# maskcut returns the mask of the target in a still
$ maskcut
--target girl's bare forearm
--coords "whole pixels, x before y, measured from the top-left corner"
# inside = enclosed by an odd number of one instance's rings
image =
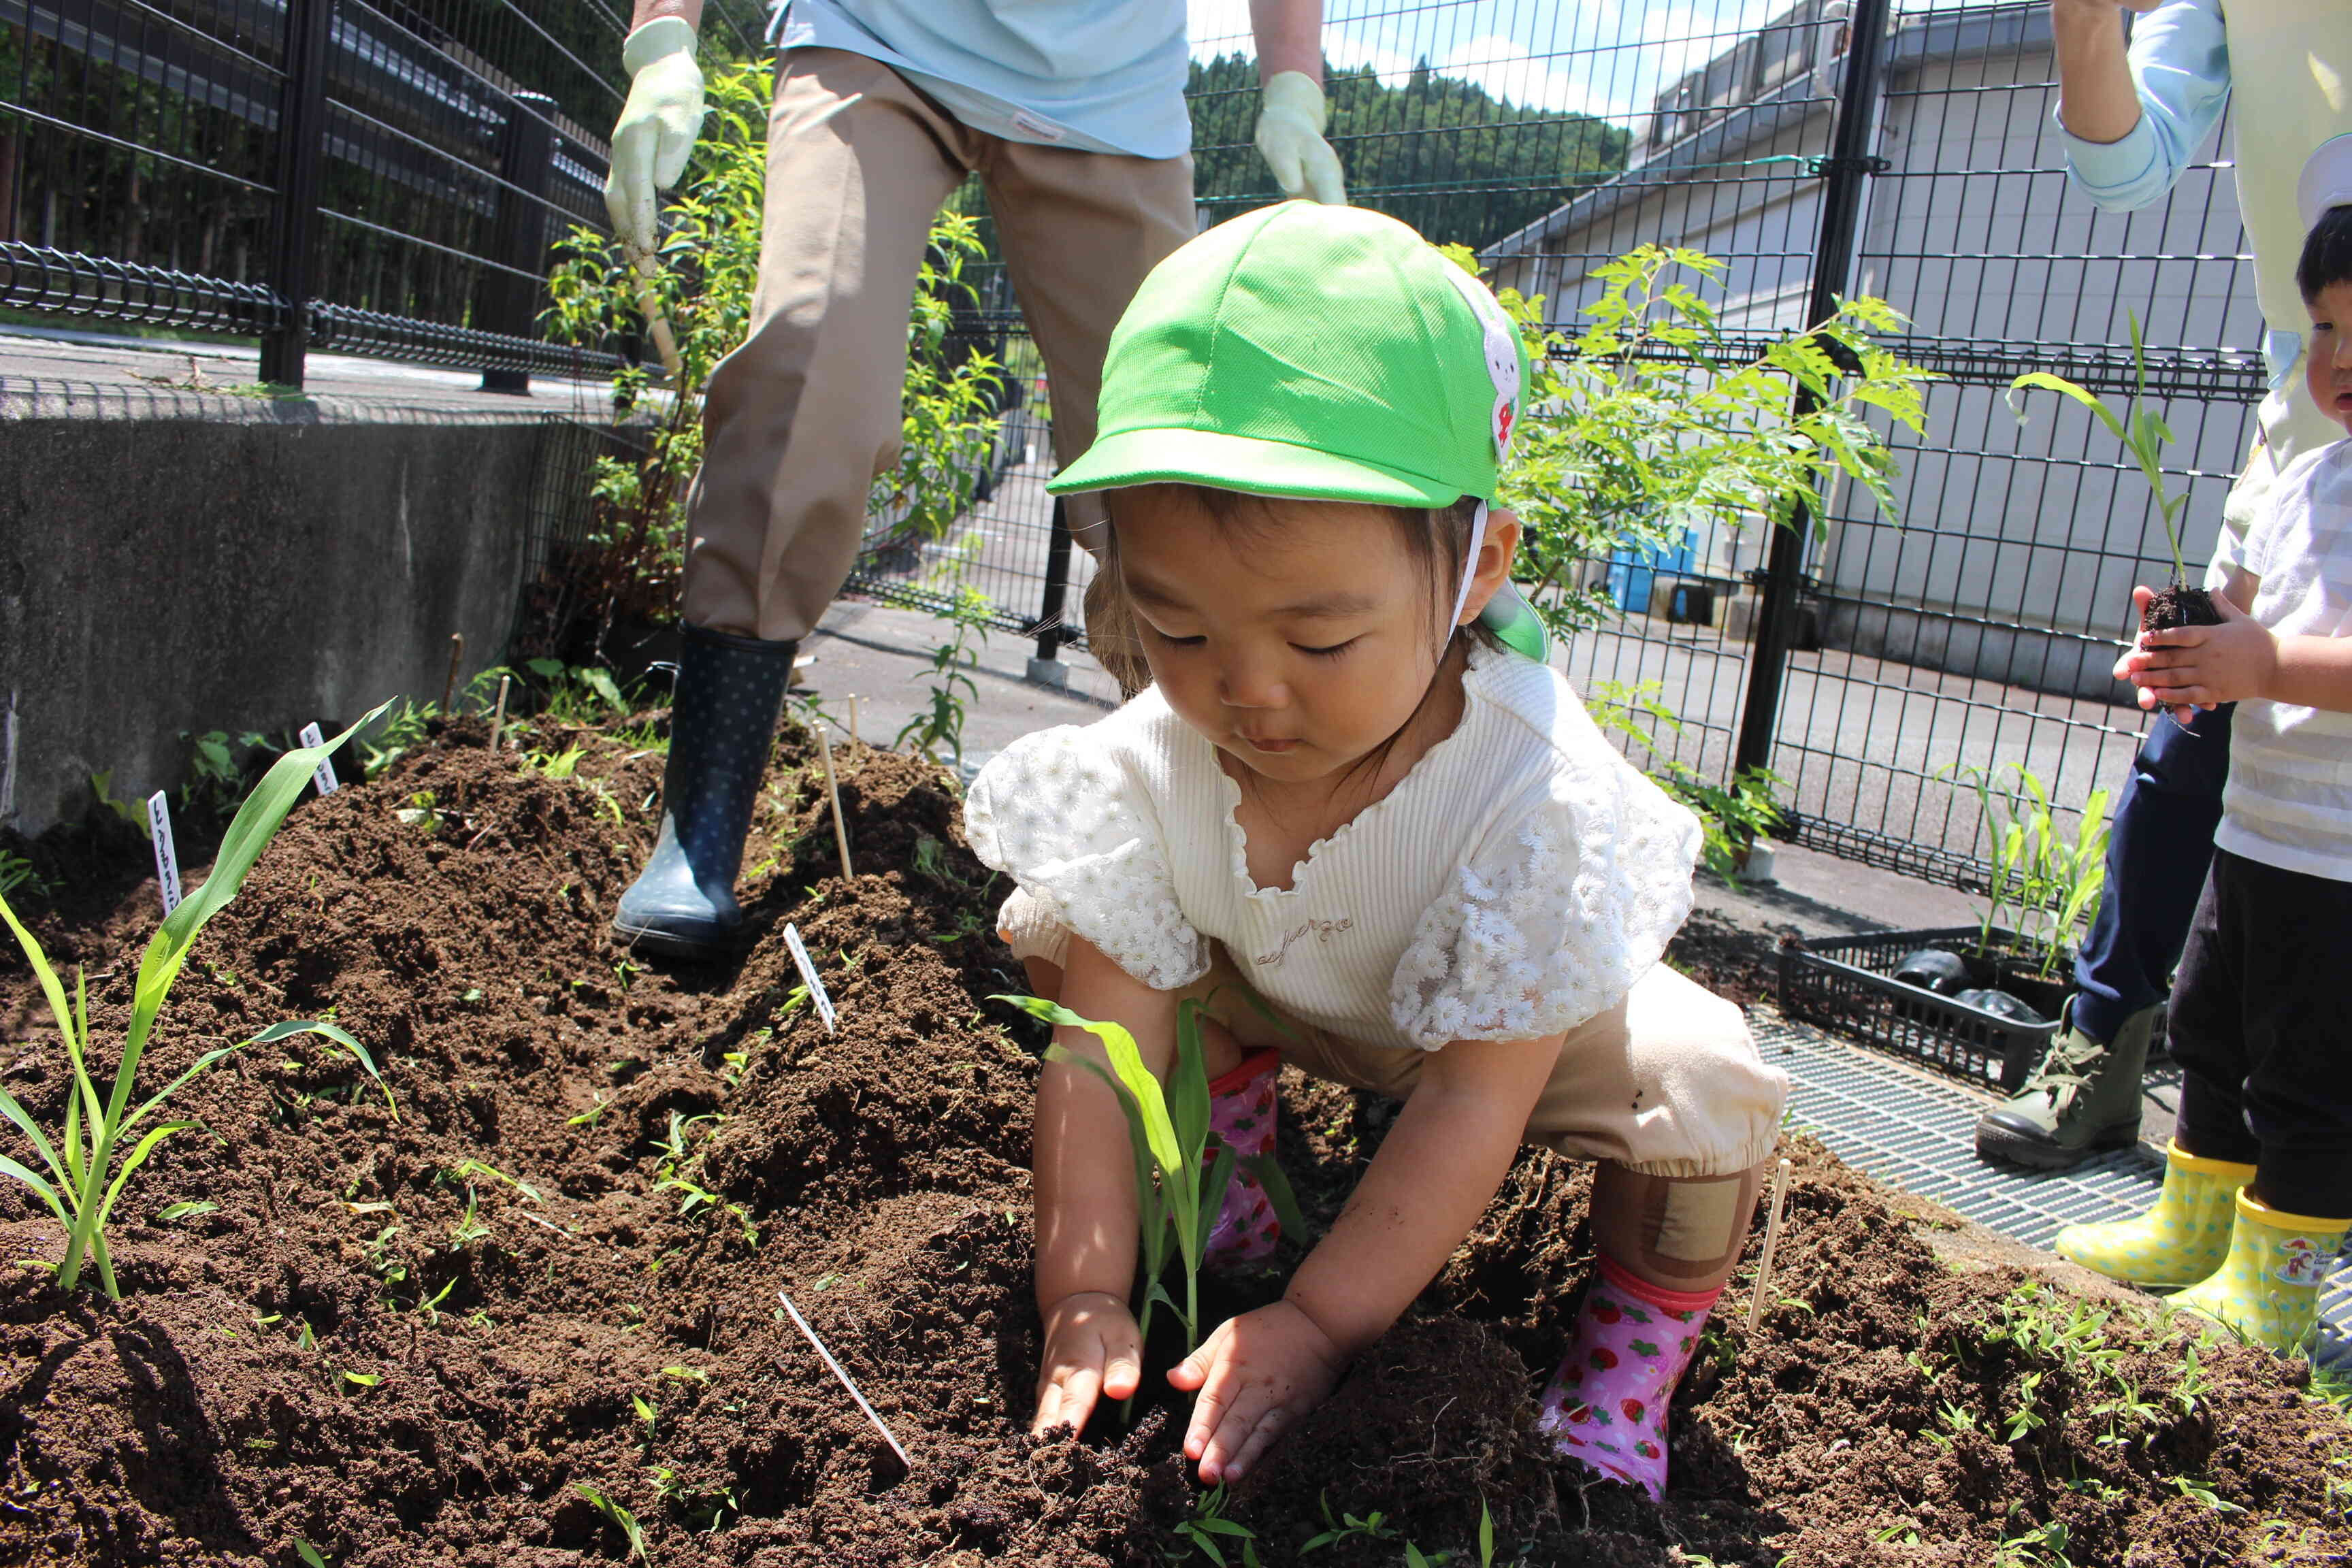
[[[1485,1211],[1514,1160],[1525,1118],[1498,1115],[1493,1101],[1465,1090],[1452,1091],[1424,1083],[1409,1100],[1337,1222],[1301,1267],[1286,1295],[1348,1355],[1355,1355],[1383,1333],[1432,1279]]]
[[[1138,1246],[1134,1164],[1124,1112],[1110,1085],[1081,1065],[1047,1061],[1041,1071],[1033,1158],[1036,1225],[1036,1289],[1040,1304],[1047,1307],[1079,1290],[1097,1290],[1128,1299],[1137,1266]],[[1073,936],[1068,944],[1060,1003],[1085,1018],[1119,1022],[1132,1031],[1146,1066],[1163,1076],[1173,1055],[1174,1004],[1128,974],[1089,944]],[[1108,1070],[1102,1043],[1084,1030],[1064,1027],[1055,1030],[1056,1045]]]
[[[1124,1116],[1110,1090],[1078,1066],[1048,1062],[1040,1079],[1034,1157],[1036,1229],[1035,1284],[1039,1303],[1046,1308],[1077,1291],[1099,1290],[1127,1299],[1137,1263],[1137,1209]],[[1063,1043],[1074,1051],[1083,1048],[1066,1037],[1079,1032],[1062,1029]]]

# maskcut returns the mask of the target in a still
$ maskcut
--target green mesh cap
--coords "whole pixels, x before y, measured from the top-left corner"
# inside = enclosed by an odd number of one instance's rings
[[[1445,507],[1465,495],[1491,500],[1527,373],[1524,346],[1493,295],[1402,223],[1364,209],[1293,201],[1251,212],[1203,233],[1163,260],[1144,281],[1109,340],[1094,445],[1047,485],[1056,494],[1170,481],[1266,495],[1413,507]]]

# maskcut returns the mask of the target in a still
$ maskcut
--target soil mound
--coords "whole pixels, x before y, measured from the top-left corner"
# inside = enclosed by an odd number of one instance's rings
[[[626,1559],[633,1524],[655,1564],[1144,1564],[1192,1550],[1174,1531],[1200,1498],[1174,1458],[1173,1396],[1078,1439],[1025,1437],[1038,1327],[1030,1295],[1026,1151],[1036,1037],[987,995],[1022,985],[987,922],[1003,890],[963,846],[950,781],[929,764],[859,747],[837,752],[857,878],[843,883],[814,756],[781,744],[744,863],[750,940],[729,964],[665,969],[614,943],[609,914],[652,842],[661,763],[640,729],[542,735],[531,767],[467,721],[442,728],[377,779],[299,805],[236,901],[201,936],[139,1075],[150,1093],[205,1052],[285,1018],[331,1016],[375,1053],[398,1110],[344,1057],[306,1036],[243,1052],[184,1090],[173,1110],[200,1119],[131,1178],[115,1224],[120,1304],[48,1283],[58,1228],[20,1187],[1,1196],[0,1406],[0,1563],[296,1565],[304,1542],[334,1565],[535,1568]],[[1394,1564],[1405,1543],[1475,1553],[1482,1510],[1506,1561],[1578,1564],[2341,1562],[2352,1471],[2343,1420],[2266,1356],[2189,1337],[2000,1273],[1953,1276],[1872,1188],[1800,1140],[1788,1232],[1762,1327],[1717,1322],[1677,1401],[1676,1486],[1662,1509],[1554,1458],[1533,1429],[1531,1395],[1559,1347],[1590,1258],[1583,1171],[1531,1152],[1413,1315],[1225,1506],[1274,1565],[1347,1513],[1383,1521],[1305,1560]],[[112,901],[62,896],[36,927],[56,961],[88,969],[93,1038],[118,1041],[156,904],[129,844],[92,859]],[[1393,1116],[1390,1105],[1287,1076],[1282,1150],[1312,1216],[1327,1222]],[[47,1127],[63,1120],[66,1064],[34,984],[14,953],[0,956],[0,1081]],[[915,1458],[905,1473],[781,1311],[786,1289]],[[782,936],[795,922],[842,1015],[830,1034],[807,1002]],[[1236,1309],[1279,1289],[1272,1276],[1223,1291]]]

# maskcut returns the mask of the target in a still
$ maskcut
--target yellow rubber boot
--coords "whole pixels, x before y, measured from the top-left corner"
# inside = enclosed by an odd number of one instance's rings
[[[2171,1298],[2169,1305],[2213,1318],[2270,1349],[2286,1354],[2301,1353],[2315,1327],[2319,1282],[2352,1224],[2352,1220],[2312,1217],[2276,1211],[2242,1189],[2236,1194],[2234,1226],[2225,1260],[2205,1281]]]
[[[2053,1248],[2062,1256],[2106,1277],[2144,1287],[2176,1288],[2197,1284],[2219,1268],[2229,1250],[2232,1233],[2232,1198],[2255,1176],[2254,1165],[2197,1157],[2168,1142],[2166,1175],[2157,1202],[2146,1214],[2126,1220],[2067,1226],[2054,1238]]]

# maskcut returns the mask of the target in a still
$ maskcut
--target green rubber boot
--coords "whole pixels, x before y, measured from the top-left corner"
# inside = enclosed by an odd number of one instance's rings
[[[2230,1251],[2232,1233],[2231,1201],[2256,1173],[2252,1165],[2196,1157],[2168,1142],[2165,1180],[2156,1204],[2145,1214],[2127,1220],[2066,1226],[2052,1243],[2059,1255],[2109,1278],[2143,1287],[2175,1288],[2198,1284],[2218,1270]]]
[[[2171,1298],[2168,1305],[2213,1319],[2284,1355],[2302,1353],[2315,1326],[2318,1288],[2328,1263],[2336,1255],[2352,1221],[2297,1215],[2271,1208],[2242,1189],[2235,1194],[2235,1219],[2225,1259],[2204,1281]]]
[[[2153,1026],[2162,1008],[2154,1006],[2129,1016],[2112,1042],[2103,1044],[2074,1026],[2072,999],[2035,1072],[2015,1097],[1980,1117],[1974,1134],[1978,1156],[2043,1170],[2067,1170],[2099,1152],[2131,1145],[2138,1137],[2144,1073]]]

